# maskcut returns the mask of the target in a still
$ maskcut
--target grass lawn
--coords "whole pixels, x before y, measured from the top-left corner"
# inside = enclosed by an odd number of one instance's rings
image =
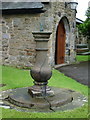
[[[46,113],[36,113],[26,112],[22,112],[11,109],[6,109],[2,108],[2,117],[5,118],[87,118],[88,116],[88,103],[85,104],[85,105],[79,108],[69,111],[70,110],[62,112],[58,111],[60,112]],[[32,78],[31,78],[28,70],[23,70],[11,67],[3,66],[2,67],[2,79],[1,83],[6,84],[6,86],[2,87],[0,87],[0,90],[5,90],[13,88],[12,89],[23,87],[30,86],[34,85],[33,84],[33,82]],[[49,81],[49,85],[52,86],[64,88],[68,88],[79,92],[85,95],[86,96],[88,96],[88,87],[79,83],[72,79],[66,76],[62,73],[61,73],[58,71],[54,69],[52,70],[53,74],[52,77]]]
[[[78,55],[77,54],[76,59],[78,62],[85,61],[89,61],[90,59],[90,55]]]

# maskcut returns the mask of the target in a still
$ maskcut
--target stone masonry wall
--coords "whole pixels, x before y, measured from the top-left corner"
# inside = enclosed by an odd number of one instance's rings
[[[6,15],[2,15],[2,33],[3,31],[2,38],[2,47],[3,45],[2,52],[3,50],[2,57],[2,64],[4,65],[8,65],[17,67],[22,68],[27,68],[32,67],[35,61],[35,55],[36,57],[35,48],[36,45],[32,34],[32,31],[40,31],[41,24],[43,27],[43,29],[47,31],[47,30],[51,29],[51,25],[49,23],[51,22],[48,16],[48,11],[46,11],[44,15],[44,13],[24,14]],[[51,7],[46,5],[46,9],[50,10],[47,8],[49,7]]]
[[[3,60],[2,64],[7,65],[23,68],[27,68],[31,67],[34,63],[36,54],[35,53],[35,47],[36,45],[33,38],[32,31],[40,31],[41,27],[44,31],[52,31],[52,36],[51,34],[50,40],[48,45],[49,49],[48,55],[49,59],[49,63],[53,66],[55,65],[55,51],[56,33],[57,27],[59,22],[63,17],[67,17],[68,21],[69,19],[70,31],[70,40],[69,38],[70,46],[70,54],[68,61],[74,62],[73,61],[75,58],[74,48],[75,30],[75,12],[70,10],[70,8],[65,9],[65,4],[62,2],[53,2],[48,5],[47,3],[44,7],[48,10],[47,11],[43,13],[33,14],[24,14],[6,15],[4,14],[2,17],[2,33],[3,31],[2,38],[2,49],[3,53],[2,58]]]
[[[8,65],[20,67],[31,67],[35,60],[35,43],[33,39],[32,32],[33,30],[34,32],[35,28],[39,27],[38,20],[39,15],[6,15],[8,16],[3,16],[2,24],[3,23],[2,29],[3,33],[2,35],[3,43],[2,41],[3,50],[2,48],[3,52],[3,64]]]
[[[55,46],[56,40],[56,35],[57,27],[59,23],[62,18],[67,18],[70,29],[68,32],[67,28],[68,30],[67,26],[65,26],[66,28],[67,33],[65,34],[69,33],[68,34],[66,41],[69,45],[70,43],[69,47],[70,51],[70,55],[67,55],[65,52],[65,62],[70,63],[75,62],[75,55],[76,57],[75,48],[75,37],[76,39],[75,35],[76,37],[75,33],[76,19],[75,11],[70,9],[69,5],[66,9],[65,6],[66,5],[62,2],[52,2],[51,9],[52,19],[53,17],[52,26],[53,26],[52,29],[52,41],[51,39],[52,44],[52,48],[50,58],[51,56],[51,60],[50,62],[52,65],[53,67],[55,64],[55,48],[56,50]],[[67,51],[67,48],[66,49]]]

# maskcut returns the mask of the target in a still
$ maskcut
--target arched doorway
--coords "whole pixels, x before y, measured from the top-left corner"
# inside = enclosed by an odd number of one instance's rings
[[[70,27],[68,18],[65,16],[63,17],[62,18],[59,23],[57,27],[56,33],[56,37],[55,52],[55,63],[56,65],[66,63],[68,63],[70,55],[70,35],[71,37],[70,32]]]
[[[64,63],[65,53],[65,45],[66,33],[63,20],[61,20],[58,25],[56,35],[56,45],[55,58],[55,64],[63,64]]]

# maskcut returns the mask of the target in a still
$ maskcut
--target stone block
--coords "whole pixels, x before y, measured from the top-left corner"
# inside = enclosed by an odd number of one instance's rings
[[[25,56],[27,52],[25,51],[19,51],[19,54],[23,56],[24,54]]]
[[[15,56],[19,55],[19,51],[16,49],[10,49],[9,47],[9,55]]]
[[[21,46],[20,42],[13,41],[9,43],[9,47],[10,46],[14,49],[16,49],[20,47]]]
[[[33,54],[34,53],[28,52],[27,51],[27,55],[32,56]]]
[[[8,49],[7,43],[6,46],[2,46],[2,51],[7,51]]]
[[[24,18],[23,18],[15,17],[17,18],[13,18],[13,25],[14,29],[23,30],[23,22]]]
[[[4,33],[3,35],[2,33],[2,39],[9,39],[9,37],[10,39],[9,34]]]

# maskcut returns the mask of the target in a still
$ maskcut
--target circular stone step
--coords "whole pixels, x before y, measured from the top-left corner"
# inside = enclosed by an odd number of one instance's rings
[[[38,98],[32,98],[28,92],[28,89],[26,88],[18,88],[20,89],[13,90],[10,94],[8,98],[9,102],[10,102],[18,106],[28,108],[44,108],[42,109],[47,108],[51,107],[49,106],[55,107],[59,107],[68,103],[72,102],[73,98],[71,92],[67,90],[58,88],[51,88],[54,92],[55,95],[50,97]]]
[[[82,106],[86,101],[86,98],[82,95],[81,94],[74,91],[68,89],[60,88],[51,87],[51,88],[54,92],[54,96],[50,96],[41,98],[32,98],[28,92],[28,88],[18,88],[13,90],[8,94],[8,98],[6,100],[6,104],[9,103],[11,107],[13,104],[13,108],[15,108],[19,107],[20,110],[24,108],[24,109],[27,108],[29,110],[37,112],[50,112],[60,110],[74,109],[74,108]]]

